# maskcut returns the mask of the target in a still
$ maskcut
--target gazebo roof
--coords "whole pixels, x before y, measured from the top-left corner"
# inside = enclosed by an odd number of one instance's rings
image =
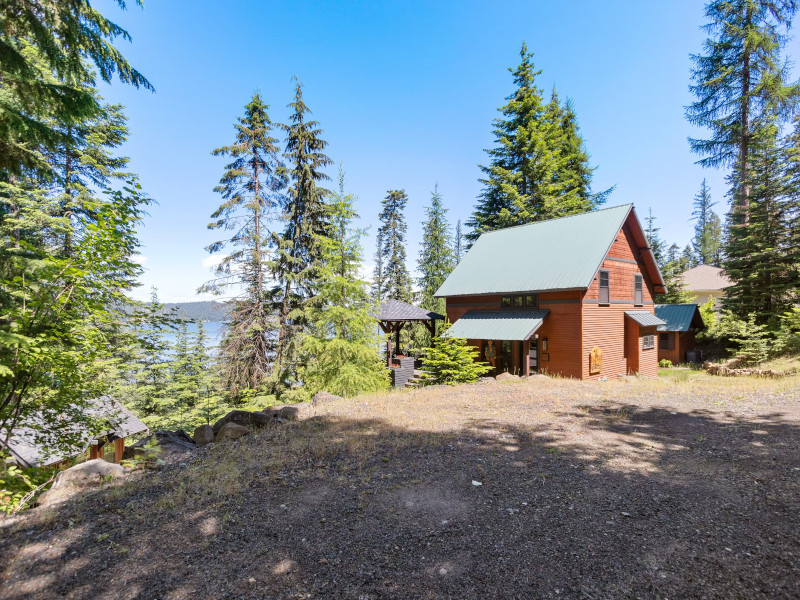
[[[393,299],[389,299],[380,306],[379,312],[376,318],[381,321],[406,321],[404,322],[443,320],[446,319],[442,315],[398,300]]]

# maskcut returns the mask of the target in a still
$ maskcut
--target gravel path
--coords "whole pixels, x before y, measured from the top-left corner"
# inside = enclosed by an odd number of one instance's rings
[[[800,380],[748,381],[704,377],[681,382],[579,382],[541,379],[422,390],[335,402],[323,408],[314,419],[267,429],[242,440],[205,448],[157,471],[140,473],[55,509],[34,509],[19,517],[0,519],[0,599],[76,598],[152,599],[292,598],[799,598],[800,582]]]

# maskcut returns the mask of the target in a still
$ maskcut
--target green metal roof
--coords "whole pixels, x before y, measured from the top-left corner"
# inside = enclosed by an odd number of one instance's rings
[[[527,340],[543,323],[550,310],[533,310],[531,311],[470,311],[457,320],[446,333],[447,337],[488,340]]]
[[[704,327],[700,313],[697,304],[657,304],[655,307],[655,315],[666,323],[658,327],[658,331],[664,331],[687,332],[692,326],[695,321],[695,326]]]
[[[632,208],[631,203],[582,214],[503,229],[482,234],[436,293],[440,297],[480,294],[513,293],[517,292],[574,289],[584,289],[589,286]]]
[[[639,310],[641,311],[625,311],[625,315],[635,321],[641,326],[645,327],[660,326],[666,324],[663,320],[648,311]]]

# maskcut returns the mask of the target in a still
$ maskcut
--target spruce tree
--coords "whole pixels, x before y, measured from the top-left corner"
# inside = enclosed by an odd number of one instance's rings
[[[432,193],[430,204],[426,209],[426,219],[423,223],[423,235],[421,248],[419,254],[417,271],[421,274],[417,281],[419,288],[420,304],[422,308],[445,315],[445,303],[443,298],[435,298],[434,294],[441,286],[454,267],[455,260],[449,224],[447,220],[447,210],[443,205],[442,198],[437,185]]]
[[[703,157],[698,161],[702,166],[721,167],[734,167],[731,194],[733,202],[738,207],[732,225],[745,224],[749,218],[751,196],[754,143],[769,114],[785,115],[800,91],[797,84],[787,85],[788,65],[781,55],[787,40],[784,31],[788,30],[796,8],[795,0],[711,0],[706,6],[705,13],[709,21],[705,28],[709,36],[704,43],[703,53],[691,56],[694,64],[690,89],[697,100],[685,110],[690,123],[707,129],[711,135],[704,139],[689,139],[692,150]]]
[[[652,208],[649,208],[648,215],[646,218],[647,226],[645,232],[645,237],[657,263],[661,265],[664,259],[665,245],[659,234],[660,228],[655,226],[656,218],[653,214]]]
[[[724,267],[735,284],[725,290],[725,307],[741,319],[746,320],[751,314],[759,325],[768,325],[773,329],[778,327],[780,317],[797,300],[798,278],[797,249],[791,248],[792,238],[791,224],[795,209],[791,194],[787,149],[781,141],[778,123],[775,119],[769,126],[761,127],[757,136],[751,139],[753,149],[750,156],[750,200],[747,220],[741,214],[744,209],[740,204],[734,205],[729,218],[729,235]]]
[[[299,335],[308,319],[305,313],[306,303],[318,293],[318,279],[324,262],[323,241],[329,235],[330,219],[326,200],[331,193],[318,184],[330,178],[323,171],[333,161],[323,152],[328,143],[322,139],[318,121],[308,120],[310,111],[303,99],[301,84],[297,81],[294,100],[289,105],[292,111],[289,124],[285,126],[287,167],[290,183],[283,205],[282,218],[286,226],[282,234],[273,236],[278,253],[272,264],[272,276],[276,283],[273,292],[279,328],[271,385],[274,393],[280,393],[295,376],[294,370],[298,349]]]
[[[381,260],[382,270],[379,297],[383,300],[394,299],[409,303],[412,298],[411,279],[406,266],[406,240],[407,226],[404,213],[408,198],[404,190],[389,190],[386,197],[382,201],[382,210],[379,216],[381,224],[378,230],[378,239],[379,243],[378,254]]]
[[[142,74],[132,67],[112,43],[116,39],[131,40],[127,31],[107,19],[89,2],[47,2],[43,0],[29,0],[25,2],[5,2],[0,12],[0,77],[4,98],[0,105],[0,174],[19,176],[29,169],[48,171],[48,164],[41,159],[41,151],[52,151],[76,141],[68,127],[53,127],[53,122],[64,124],[96,118],[103,112],[99,98],[93,91],[96,76],[109,83],[116,74],[121,82],[152,90],[152,86]],[[124,10],[126,2],[117,0],[117,4]]]
[[[704,177],[698,194],[694,197],[692,218],[695,222],[694,231],[694,236],[691,242],[694,259],[697,264],[719,266],[722,242],[721,236],[722,232],[720,218],[714,213],[713,208],[716,204],[711,198],[710,191]]]
[[[357,215],[354,207],[355,197],[344,192],[344,173],[340,170],[338,191],[328,204],[330,219],[329,235],[320,240],[324,258],[317,283],[318,293],[308,304],[306,311],[309,329],[302,342],[302,365],[300,376],[304,384],[304,393],[307,397],[324,390],[341,396],[354,396],[360,393],[376,391],[387,386],[387,372],[380,355],[380,338],[377,332],[374,315],[376,306],[371,296],[368,282],[361,279],[362,251],[361,240],[366,232],[354,226]]]
[[[541,72],[535,68],[532,54],[523,42],[520,54],[521,62],[512,72],[516,89],[507,99],[508,103],[499,109],[503,117],[493,120],[494,147],[486,151],[490,159],[489,165],[480,167],[486,176],[480,180],[484,187],[474,212],[467,224],[474,230],[467,237],[473,242],[483,232],[519,224],[589,211],[604,200],[605,194],[592,194],[590,188],[592,169],[588,165],[588,156],[578,129],[574,109],[569,101],[563,106],[554,90],[549,102],[545,102],[541,90],[536,84],[536,78]]]
[[[460,218],[457,222],[455,231],[454,240],[454,260],[455,264],[459,263],[465,252],[464,245],[464,235],[462,229],[461,221]]]
[[[231,158],[215,191],[221,195],[224,201],[211,216],[210,229],[230,232],[229,236],[206,247],[211,254],[228,248],[228,253],[215,268],[215,278],[199,290],[219,294],[232,288],[240,291],[233,304],[220,347],[221,372],[225,388],[234,395],[246,390],[257,390],[263,386],[271,370],[272,341],[275,328],[271,303],[269,262],[271,258],[269,224],[275,219],[282,203],[286,179],[276,138],[272,137],[274,126],[267,113],[268,107],[257,92],[245,107],[244,116],[238,119],[234,144],[215,149],[212,154]]]

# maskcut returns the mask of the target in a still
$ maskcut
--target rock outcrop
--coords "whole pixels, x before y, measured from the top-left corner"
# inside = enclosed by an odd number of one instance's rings
[[[246,427],[233,422],[229,422],[224,424],[217,434],[214,441],[217,443],[232,439],[236,439],[250,434],[252,432]]]
[[[213,428],[209,425],[205,424],[207,425],[202,425],[196,428],[194,432],[193,439],[197,446],[204,446],[214,441],[215,435]]]
[[[99,458],[84,462],[60,472],[56,477],[55,481],[50,489],[39,496],[37,502],[39,506],[49,506],[66,500],[85,489],[99,485],[105,481],[124,476],[127,471],[125,467]]]

